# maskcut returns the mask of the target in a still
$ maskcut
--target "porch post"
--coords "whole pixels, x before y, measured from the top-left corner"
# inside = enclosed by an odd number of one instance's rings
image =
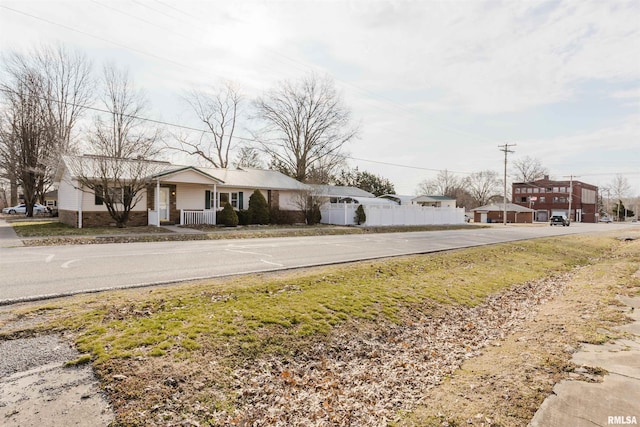
[[[160,215],[159,211],[160,205],[159,206],[160,188],[160,180],[161,179],[157,178],[156,183],[155,205],[156,217],[156,224],[155,224],[158,228],[160,225]]]
[[[212,225],[218,225],[216,224],[217,218],[217,199],[218,201],[217,192],[217,186],[214,182],[214,189],[213,193],[214,201],[213,206],[214,204],[214,220],[213,218],[214,224]]]
[[[82,217],[83,213],[82,209],[83,197],[83,193],[81,185],[78,189],[78,227],[79,229],[83,228],[83,221]]]

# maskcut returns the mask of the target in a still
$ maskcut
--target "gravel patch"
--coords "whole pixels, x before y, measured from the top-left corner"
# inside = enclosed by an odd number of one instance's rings
[[[79,353],[75,349],[55,335],[46,335],[35,337],[0,341],[0,377],[2,377],[43,365],[57,362],[61,364],[78,357]]]

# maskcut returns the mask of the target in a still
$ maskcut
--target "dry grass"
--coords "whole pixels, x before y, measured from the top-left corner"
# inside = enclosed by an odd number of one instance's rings
[[[34,318],[26,329],[33,332],[56,330],[75,335],[79,350],[90,355],[117,412],[119,425],[158,425],[195,421],[202,424],[263,422],[269,424],[311,425],[372,423],[385,426],[391,420],[410,425],[440,425],[444,420],[453,425],[489,418],[498,425],[525,425],[554,382],[570,373],[568,348],[582,341],[597,342],[607,338],[600,328],[623,320],[617,310],[602,302],[612,301],[618,292],[637,292],[638,280],[629,279],[640,263],[639,242],[623,243],[611,238],[574,236],[492,246],[434,255],[418,256],[280,274],[260,275],[148,290],[121,291],[54,301],[13,313],[22,320]],[[415,350],[425,335],[421,330],[440,330],[446,324],[452,338],[429,344],[431,358],[422,358],[421,364],[443,363],[435,374],[425,373],[430,380],[407,391],[399,385],[417,376],[397,361],[415,359]],[[410,414],[399,412],[414,409],[387,402],[387,394],[413,393],[405,401],[439,402],[440,406],[427,405]],[[313,392],[318,400],[314,413],[298,413],[299,396]],[[548,281],[577,268],[576,276],[569,283]],[[368,406],[348,391],[353,389],[378,400]],[[482,347],[503,334],[505,339],[479,357]],[[545,307],[534,323],[527,320],[538,306]],[[549,304],[545,301],[566,286],[566,293]],[[382,350],[393,353],[393,358],[381,358]],[[374,363],[362,373],[357,366]],[[451,377],[438,387],[443,373]],[[14,330],[10,336],[26,333]],[[458,372],[454,369],[467,359]],[[398,382],[385,382],[394,376]]]

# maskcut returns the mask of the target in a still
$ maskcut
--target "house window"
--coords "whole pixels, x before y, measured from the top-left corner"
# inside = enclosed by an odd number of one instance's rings
[[[103,200],[104,194],[104,190],[103,186],[99,185],[96,185],[95,190],[95,199],[94,204],[97,205],[103,205],[104,201]]]
[[[209,190],[205,190],[205,210],[211,209],[214,207],[215,203],[214,194],[213,192]]]
[[[238,207],[238,193],[236,192],[227,193],[225,192],[220,192],[219,195],[219,207],[223,208],[227,203],[230,203],[233,208],[237,209]]]
[[[126,201],[128,205],[132,201],[136,194],[131,192],[131,187],[127,186],[125,187],[111,187],[107,188],[109,198],[112,203],[124,204]]]
[[[543,196],[539,197],[540,204],[541,203],[545,203],[546,199],[545,196]]]

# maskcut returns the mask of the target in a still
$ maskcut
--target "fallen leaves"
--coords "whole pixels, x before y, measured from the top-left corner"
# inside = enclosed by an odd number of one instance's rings
[[[472,308],[460,306],[448,306],[442,315],[434,317],[415,314],[421,311],[403,313],[409,318],[399,323],[381,323],[374,326],[351,321],[337,329],[328,342],[320,342],[304,354],[292,359],[271,357],[249,363],[235,370],[236,394],[236,410],[233,414],[220,411],[214,414],[215,424],[295,426],[350,425],[382,426],[399,421],[402,411],[409,411],[422,402],[425,389],[436,386],[447,376],[454,372],[466,360],[481,354],[483,348],[513,332],[524,322],[533,317],[538,306],[563,290],[564,276],[529,282],[488,298],[484,303]],[[504,390],[503,399],[510,399],[509,390]]]

